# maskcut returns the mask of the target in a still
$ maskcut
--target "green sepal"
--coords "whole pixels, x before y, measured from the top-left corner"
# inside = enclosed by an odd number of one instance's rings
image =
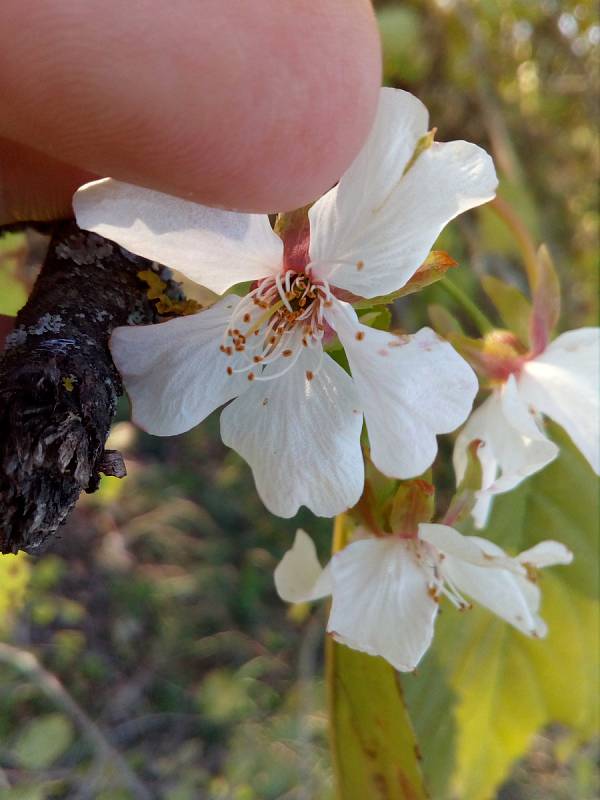
[[[404,286],[389,294],[367,299],[358,299],[352,302],[355,309],[368,308],[379,305],[387,305],[402,297],[415,293],[435,283],[444,277],[449,269],[457,266],[457,262],[442,250],[432,250],[424,262]]]

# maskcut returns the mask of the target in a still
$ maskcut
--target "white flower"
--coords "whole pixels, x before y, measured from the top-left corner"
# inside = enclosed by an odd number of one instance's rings
[[[444,594],[460,609],[469,605],[462,595],[467,595],[527,635],[539,637],[546,635],[546,625],[539,616],[540,592],[534,580],[534,569],[547,566],[570,563],[573,554],[563,545],[554,541],[544,541],[513,558],[492,542],[478,537],[464,536],[448,526],[437,524],[419,524],[418,538],[405,538],[395,535],[376,538],[359,531],[357,535],[368,537],[355,540],[334,556],[323,571],[319,565],[314,544],[304,531],[298,530],[293,547],[284,556],[275,571],[275,583],[279,595],[288,602],[305,602],[332,595],[332,604],[327,629],[336,640],[354,649],[383,657],[399,671],[414,670],[432,641],[440,594]]]
[[[430,465],[437,451],[436,434],[453,431],[468,416],[477,388],[476,377],[463,359],[428,328],[404,339],[360,324],[352,306],[339,298],[345,293],[370,298],[401,288],[422,264],[443,226],[458,214],[492,199],[497,182],[492,161],[482,149],[465,142],[435,143],[417,152],[417,144],[427,131],[428,115],[422,103],[404,91],[383,89],[373,130],[361,153],[337,185],[309,209],[310,236],[301,265],[296,252],[292,261],[265,215],[242,214],[208,208],[170,196],[110,180],[97,181],[76,192],[74,206],[79,225],[116,241],[133,252],[176,268],[195,281],[219,293],[242,281],[256,282],[245,297],[226,295],[207,311],[154,326],[118,328],[112,336],[111,350],[133,404],[133,420],[151,433],[171,436],[193,427],[217,407],[232,400],[221,416],[222,439],[250,462],[260,496],[271,511],[288,518],[303,504],[319,515],[331,516],[355,504],[361,493],[365,476],[359,438],[365,414],[373,462],[387,475],[404,478],[418,475]],[[323,351],[323,344],[335,331],[347,353],[352,378]]]
[[[457,438],[454,453],[454,465],[458,482],[463,478],[467,465],[467,449],[470,442],[477,439],[482,442],[477,452],[482,466],[482,487],[472,514],[479,528],[485,525],[493,495],[507,491],[518,485],[523,479],[544,467],[556,457],[559,448],[543,433],[540,416],[546,415],[562,426],[596,472],[600,472],[600,394],[600,328],[584,328],[561,334],[541,353],[530,359],[522,359],[508,379],[491,394],[473,413]]]

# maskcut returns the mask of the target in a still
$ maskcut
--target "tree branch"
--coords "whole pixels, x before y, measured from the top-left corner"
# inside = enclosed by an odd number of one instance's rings
[[[100,473],[122,477],[126,472],[120,454],[103,449],[122,387],[108,348],[109,335],[117,325],[159,322],[155,303],[148,299],[148,286],[138,273],[152,270],[170,298],[182,300],[178,285],[171,281],[166,269],[132,254],[100,236],[80,230],[73,221],[56,224],[45,262],[27,303],[18,314],[14,331],[6,338],[6,349],[0,358],[0,552],[39,552],[65,520],[82,491],[93,492],[98,486]]]

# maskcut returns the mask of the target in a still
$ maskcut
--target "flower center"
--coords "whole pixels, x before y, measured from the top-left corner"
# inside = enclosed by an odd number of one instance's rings
[[[274,277],[265,278],[247,295],[240,300],[233,313],[221,349],[232,360],[227,369],[229,374],[246,372],[249,380],[269,380],[287,372],[297,360],[304,348],[319,345],[327,328],[324,318],[324,308],[331,305],[331,291],[326,280],[313,278],[309,266],[302,272],[288,269]],[[286,362],[279,371],[263,369],[277,361]]]

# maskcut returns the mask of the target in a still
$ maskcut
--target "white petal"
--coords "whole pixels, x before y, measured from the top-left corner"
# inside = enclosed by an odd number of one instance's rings
[[[599,429],[600,411],[600,328],[583,328],[562,334],[540,355],[525,365],[519,383],[520,393],[535,409],[551,418],[563,427],[596,472],[600,474],[600,433]]]
[[[427,569],[417,558],[419,543],[407,543],[396,537],[355,541],[333,557],[331,563],[333,601],[328,627],[335,639],[355,649],[374,655],[381,655],[398,670],[409,671],[414,669],[431,643],[434,631],[434,623],[438,608],[428,589],[435,583],[432,571]]]
[[[485,528],[492,508],[494,495],[487,492],[478,492],[472,509],[471,510],[471,514],[476,528],[481,529]]]
[[[348,374],[326,354],[318,370],[319,353],[315,347],[304,350],[294,367],[282,376],[269,381],[255,381],[248,392],[225,409],[221,418],[221,433],[224,442],[238,452],[252,467],[258,493],[269,511],[283,517],[292,517],[303,504],[319,516],[334,516],[355,504],[359,498],[364,484],[364,469],[360,440],[362,416],[352,381]],[[307,379],[306,372],[314,373],[312,380]]]
[[[540,470],[556,457],[559,448],[545,436],[538,426],[520,396],[514,376],[510,377],[500,390],[495,390],[473,413],[456,439],[453,457],[454,467],[458,484],[462,480],[467,466],[467,452],[469,444],[476,439],[482,441],[477,453],[482,466],[482,490],[479,494],[479,501],[472,513],[479,528],[484,526],[490,505],[489,496],[512,489],[528,476]]]
[[[448,555],[444,560],[441,567],[442,576],[452,582],[460,591],[508,622],[527,635],[536,636],[544,636],[545,626],[537,614],[539,606],[539,588],[525,578],[503,568],[477,566]]]
[[[285,601],[294,603],[314,601],[331,594],[331,580],[329,564],[324,570],[320,565],[313,540],[300,528],[296,533],[293,546],[284,556],[275,569],[274,578],[277,591],[280,597]]]
[[[418,140],[427,130],[428,114],[422,103],[406,92],[383,88],[374,127],[362,151],[335,188],[322,197],[309,211],[311,235],[309,252],[316,274],[328,279],[334,285],[364,297],[371,297],[393,291],[403,286],[424,261],[439,233],[449,221],[460,213],[493,199],[497,183],[493,162],[487,153],[475,145],[465,142],[435,143],[420,155],[404,176],[404,170],[412,155]]]
[[[552,540],[546,540],[539,543],[518,555],[517,560],[522,564],[527,564],[537,568],[541,568],[559,564],[570,564],[573,559],[573,553],[562,543]]]
[[[280,268],[283,251],[282,242],[272,230],[267,215],[245,214],[211,208],[162,193],[109,179],[104,179],[87,184],[75,193],[73,205],[78,225],[114,241],[136,254],[176,269],[194,281],[218,293],[238,283],[272,275]]]
[[[350,305],[336,300],[327,315],[346,351],[353,376],[365,414],[371,448],[371,458],[379,470],[392,477],[409,478],[420,474],[432,464],[437,451],[436,434],[452,431],[466,419],[478,388],[477,378],[471,368],[452,347],[427,327],[410,337],[400,337],[362,325]]]
[[[193,315],[181,317],[156,325],[121,327],[114,329],[110,342],[110,347],[114,362],[121,374],[132,404],[132,420],[142,428],[155,435],[172,435],[182,433],[196,425],[215,409],[247,389],[247,381],[237,376],[227,376],[227,357],[219,350],[232,311],[240,298],[230,295],[223,298],[210,308]]]
[[[419,527],[419,538],[429,543],[446,556],[486,568],[501,566],[525,574],[520,565],[493,542],[474,536],[465,536],[447,525],[422,523]]]

